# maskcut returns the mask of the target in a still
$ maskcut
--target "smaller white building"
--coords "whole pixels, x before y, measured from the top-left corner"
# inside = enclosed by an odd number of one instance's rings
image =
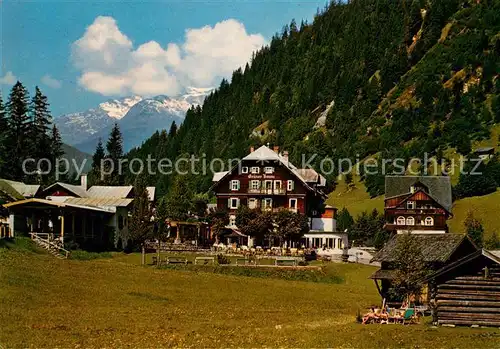
[[[344,250],[348,245],[348,238],[347,233],[337,231],[336,222],[336,209],[330,206],[326,206],[325,211],[320,218],[311,218],[311,228],[309,232],[304,235],[305,243],[305,248],[313,248],[317,250],[318,255],[342,255]]]

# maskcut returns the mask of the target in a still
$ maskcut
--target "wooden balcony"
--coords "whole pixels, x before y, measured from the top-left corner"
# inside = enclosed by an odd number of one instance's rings
[[[284,195],[288,192],[283,188],[269,189],[263,188],[257,189],[253,189],[249,188],[248,191],[249,194],[268,195]]]
[[[435,225],[400,225],[393,223],[387,223],[384,225],[384,229],[387,230],[391,231],[396,230],[409,230],[407,231],[416,230],[446,230],[448,229],[446,225],[445,226]]]

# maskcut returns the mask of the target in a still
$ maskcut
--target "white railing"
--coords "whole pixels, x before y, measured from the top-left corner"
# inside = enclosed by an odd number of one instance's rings
[[[65,258],[68,258],[70,253],[69,251],[65,249],[61,246],[61,242],[58,243],[53,240],[50,239],[50,234],[46,233],[36,233],[32,232],[31,234],[30,232],[31,239],[40,246],[48,250],[49,251],[53,251]]]

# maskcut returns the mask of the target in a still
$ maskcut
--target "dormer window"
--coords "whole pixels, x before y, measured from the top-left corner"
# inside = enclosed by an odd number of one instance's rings
[[[259,174],[260,172],[260,168],[258,167],[251,167],[250,171],[251,171],[252,174]]]
[[[265,167],[264,169],[264,173],[266,174],[270,174],[274,173],[274,167]]]
[[[407,204],[407,209],[411,210],[415,209],[416,204],[415,201],[408,201]]]

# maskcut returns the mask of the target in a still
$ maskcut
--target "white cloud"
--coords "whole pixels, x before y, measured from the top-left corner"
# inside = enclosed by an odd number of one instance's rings
[[[188,86],[203,87],[219,84],[221,77],[229,78],[233,70],[245,64],[251,58],[251,54],[265,44],[265,38],[259,34],[248,34],[243,24],[233,19],[222,21],[213,26],[186,30],[183,44],[168,43],[164,49],[157,41],[150,41],[135,48],[131,40],[120,31],[115,20],[111,17],[98,16],[86,30],[83,36],[72,44],[72,59],[75,66],[82,71],[78,83],[88,90],[105,95],[125,95],[136,94],[145,96],[161,94],[176,95]]]
[[[0,85],[4,84],[7,85],[12,85],[16,83],[17,79],[17,77],[10,71],[9,71],[2,77],[0,77]]]
[[[41,82],[45,85],[52,88],[56,89],[61,88],[62,84],[62,82],[54,78],[47,74],[41,78]]]

